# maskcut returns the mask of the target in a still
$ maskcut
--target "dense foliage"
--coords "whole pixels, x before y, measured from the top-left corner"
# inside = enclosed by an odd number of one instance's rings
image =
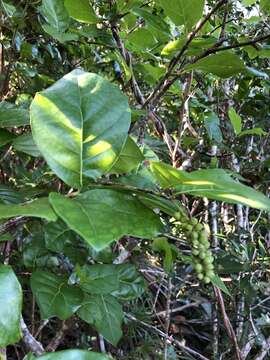
[[[173,359],[246,359],[261,360],[270,358],[269,279],[270,218],[269,171],[270,5],[270,0],[116,0],[0,0],[0,312],[0,359],[48,360]]]

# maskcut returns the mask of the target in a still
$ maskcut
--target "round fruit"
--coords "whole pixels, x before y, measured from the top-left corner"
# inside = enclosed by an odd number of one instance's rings
[[[198,247],[200,244],[198,240],[192,240],[192,246],[194,247]]]
[[[191,226],[190,224],[186,226],[186,230],[189,232],[191,232],[193,228],[192,225]]]
[[[198,256],[200,254],[200,250],[194,249],[193,248],[192,253],[194,256]]]
[[[199,223],[195,225],[194,228],[196,231],[201,231],[203,229],[203,225],[202,225]]]
[[[192,225],[197,225],[198,224],[198,220],[196,218],[192,218],[190,222]]]
[[[197,274],[197,278],[200,280],[203,280],[204,276],[202,273],[198,273],[200,274]]]
[[[212,276],[213,278],[215,274],[214,273],[212,270],[206,272],[206,277],[210,278],[211,280]]]
[[[199,234],[197,232],[193,231],[191,234],[191,239],[193,240],[197,240],[199,238]]]
[[[205,284],[209,284],[211,281],[211,279],[207,276],[204,277],[204,282]]]
[[[203,270],[203,266],[202,265],[198,263],[198,264],[195,265],[195,268],[196,272],[201,273]]]
[[[202,251],[199,253],[199,258],[203,260],[206,256],[206,253]]]
[[[181,218],[181,213],[179,212],[175,212],[173,216],[176,220],[180,220]]]

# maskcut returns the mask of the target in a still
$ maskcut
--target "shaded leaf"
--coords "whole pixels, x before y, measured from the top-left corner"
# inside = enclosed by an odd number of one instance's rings
[[[6,130],[2,129],[0,129],[0,147],[2,147],[6,145],[11,142],[14,138],[15,136],[13,134]]]
[[[41,155],[36,145],[33,140],[33,138],[31,134],[24,134],[19,136],[14,140],[13,140],[12,144],[15,150],[22,152],[34,157],[37,157]]]
[[[134,265],[128,264],[121,264],[119,265],[114,265],[118,274],[119,288],[115,291],[112,292],[112,295],[122,300],[128,301],[129,300],[135,299],[139,297],[144,293],[145,289],[145,284],[144,279],[136,269]]]
[[[29,111],[14,104],[5,101],[1,101],[0,104],[0,127],[9,127],[20,126],[29,125]]]
[[[220,127],[220,122],[218,117],[215,113],[211,112],[205,114],[204,120],[204,124],[209,136],[210,140],[213,140],[218,143],[221,143],[223,139],[222,133]]]
[[[87,295],[82,305],[77,313],[81,319],[94,326],[99,333],[109,342],[115,346],[116,346],[118,342],[122,336],[122,331],[121,326],[123,318],[123,314],[122,307],[114,297],[110,295]]]
[[[230,296],[231,296],[231,294],[228,289],[224,283],[220,278],[218,275],[214,275],[211,279],[212,284],[216,286],[226,294]]]
[[[36,300],[38,305],[43,319],[47,319],[56,316],[62,320],[69,318],[74,313],[78,310],[83,300],[83,292],[76,286],[72,286],[67,284],[67,278],[62,276],[58,276],[48,272],[37,271],[32,274],[31,279],[31,288]]]
[[[131,137],[129,136],[119,157],[117,161],[109,172],[113,174],[116,173],[116,174],[127,173],[131,171],[137,167],[144,159],[144,157],[140,149]]]
[[[80,235],[92,246],[97,250],[101,250],[107,246],[112,242],[126,235],[149,238],[151,238],[162,230],[162,226],[158,217],[138,200],[134,196],[124,192],[106,189],[97,189],[88,191],[79,195],[73,199],[68,198],[56,193],[50,193],[50,201],[57,214],[67,223],[69,227],[75,231]]]

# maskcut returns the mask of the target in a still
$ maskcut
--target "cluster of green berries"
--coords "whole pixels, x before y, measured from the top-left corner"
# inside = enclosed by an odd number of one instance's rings
[[[211,279],[214,275],[214,267],[213,263],[214,259],[212,253],[210,249],[210,243],[208,239],[208,234],[203,225],[199,223],[197,219],[193,218],[191,220],[185,216],[181,216],[181,230],[186,234],[187,239],[191,240],[192,246],[192,255],[193,265],[195,270],[197,274],[198,279],[202,281],[207,284],[210,283]]]

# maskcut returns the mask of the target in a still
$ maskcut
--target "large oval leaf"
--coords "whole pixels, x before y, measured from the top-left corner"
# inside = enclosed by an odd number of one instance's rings
[[[62,180],[72,187],[80,189],[83,185],[83,177],[97,178],[110,169],[117,160],[126,141],[130,122],[130,111],[126,97],[120,92],[118,88],[98,75],[78,70],[74,70],[55,83],[52,87],[36,95],[31,107],[31,122],[33,137],[38,147],[52,169]]]
[[[121,238],[122,236],[127,235],[145,238],[152,238],[162,231],[162,225],[158,216],[146,207],[135,197],[131,194],[119,191],[107,189],[94,189],[81,194],[75,198],[71,199],[56,193],[50,193],[50,201],[57,214],[68,224],[71,229],[75,231],[97,250],[101,250],[112,242]]]
[[[17,279],[13,271],[10,266],[4,265],[0,265],[0,348],[4,348],[8,345],[16,343],[20,339],[21,335],[20,330],[20,322],[22,302],[22,290],[20,284]]]
[[[160,184],[164,188],[171,188],[175,189],[177,193],[187,193],[195,196],[199,196],[230,203],[247,205],[247,206],[263,210],[270,211],[270,200],[266,196],[250,187],[242,184],[233,179],[224,169],[203,169],[189,173],[181,170],[176,170],[171,166],[161,162],[151,162],[151,170]]]

